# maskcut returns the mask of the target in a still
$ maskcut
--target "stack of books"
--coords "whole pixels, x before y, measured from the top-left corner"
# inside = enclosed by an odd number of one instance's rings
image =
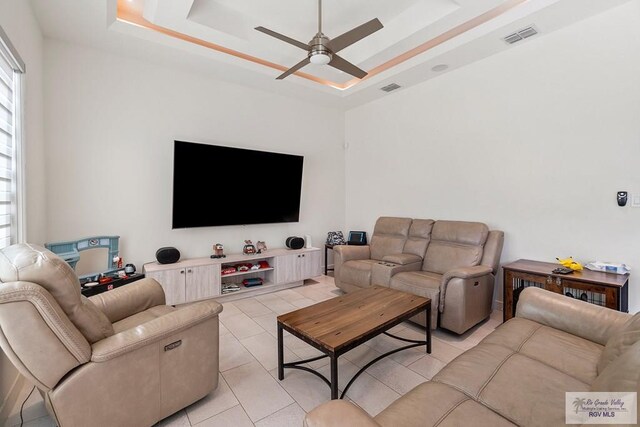
[[[240,290],[241,289],[239,285],[232,283],[226,283],[222,284],[221,289],[222,294],[225,294],[235,292]]]

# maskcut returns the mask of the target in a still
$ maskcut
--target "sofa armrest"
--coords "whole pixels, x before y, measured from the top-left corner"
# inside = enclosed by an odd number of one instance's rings
[[[366,259],[370,259],[370,247],[367,245],[338,245],[333,247],[334,253],[339,258],[342,263],[352,260]]]
[[[488,266],[480,265],[475,266],[462,267],[451,270],[446,272],[443,276],[443,282],[447,282],[453,278],[458,278],[465,279],[481,277],[492,273],[492,268]]]
[[[152,307],[165,304],[165,297],[164,292],[160,284],[152,278],[144,278],[135,282],[89,297],[89,300],[95,304],[107,317],[111,324]]]
[[[444,310],[447,291],[450,285],[466,287],[479,281],[473,280],[489,276],[493,282],[492,268],[484,265],[461,267],[447,271],[443,276],[440,291],[440,297],[438,307],[439,312],[443,312]]]
[[[224,309],[221,304],[212,300],[206,300],[178,309],[167,314],[135,327],[116,334],[97,342],[92,345],[92,351],[91,362],[105,362],[180,332],[216,316]]]
[[[631,315],[583,301],[570,298],[563,295],[535,287],[529,287],[524,289],[520,295],[516,309],[516,316],[534,321],[553,328],[558,329],[600,344],[605,345],[609,337],[622,327]]]
[[[387,255],[382,258],[382,261],[401,265],[405,265],[424,261],[420,256],[412,254],[401,253],[399,254],[395,254]]]
[[[365,411],[349,402],[342,400],[332,400],[317,407],[308,413],[305,417],[303,426],[308,427],[330,427],[339,426],[360,427],[381,427],[370,415],[368,415]]]

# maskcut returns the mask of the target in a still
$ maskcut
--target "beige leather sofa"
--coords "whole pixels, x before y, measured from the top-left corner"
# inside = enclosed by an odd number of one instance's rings
[[[633,316],[533,287],[522,291],[517,308],[516,316],[499,327],[476,346],[462,354],[448,364],[431,380],[419,385],[398,399],[373,418],[353,404],[340,400],[333,400],[314,409],[304,418],[307,427],[335,426],[344,425],[344,420],[349,420],[349,426],[370,427],[482,426],[565,426],[565,392],[640,392],[640,313]]]
[[[334,246],[335,285],[346,292],[377,284],[431,298],[432,302],[432,328],[441,327],[461,334],[490,316],[494,287],[504,240],[504,232],[496,230],[489,230],[486,224],[476,222],[454,221],[392,217],[380,217],[376,222],[370,246]],[[425,314],[421,314],[411,319],[426,327]]]
[[[87,299],[81,295],[79,281],[71,267],[58,256],[40,246],[19,243],[0,250],[0,346],[23,376],[36,386],[43,396],[48,410],[59,426],[150,426],[210,393],[218,384],[219,314],[223,307],[215,301],[207,301],[176,307],[166,305],[162,287],[152,279],[144,279]]]

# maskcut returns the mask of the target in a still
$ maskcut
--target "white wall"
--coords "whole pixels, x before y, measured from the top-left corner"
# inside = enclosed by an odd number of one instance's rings
[[[640,270],[640,208],[617,207],[616,192],[624,189],[640,196],[640,3],[630,3],[552,34],[537,37],[507,51],[346,113],[346,229],[372,229],[377,216],[388,215],[441,219],[476,220],[506,232],[503,264],[521,258],[555,261],[555,257],[572,256],[580,261],[604,260],[624,262]],[[631,272],[630,311],[640,311],[640,272]]]
[[[49,209],[47,228],[48,242],[106,234],[119,235],[124,262],[133,262],[140,269],[143,263],[155,260],[155,250],[163,246],[176,246],[184,258],[208,256],[214,243],[224,243],[226,253],[240,252],[245,239],[265,240],[269,247],[284,247],[286,236],[311,234],[316,247],[323,243],[327,231],[342,227],[344,220],[344,114],[340,111],[317,107],[285,97],[218,81],[205,75],[135,60],[47,39],[45,47],[45,120],[47,132],[47,186]],[[171,230],[172,171],[173,139],[228,145],[305,155],[300,223],[291,224],[212,227],[183,230]],[[210,181],[201,183],[203,209],[224,209],[228,203],[245,203],[248,209],[260,209],[251,205],[251,193],[257,191],[278,191],[257,170],[255,186],[241,189],[233,188],[234,176],[217,177],[212,169]],[[238,173],[249,173],[238,164]]]
[[[27,239],[37,241],[44,239],[44,232],[46,212],[44,182],[43,129],[42,96],[42,46],[43,42],[41,33],[30,6],[29,2],[21,0],[10,0],[0,2],[0,25],[5,31],[26,65],[27,70],[23,95],[25,118],[24,127],[25,132],[23,141],[25,150],[26,171]],[[2,416],[7,409],[6,400],[12,387],[19,375],[7,358],[0,351],[0,422],[2,422]]]

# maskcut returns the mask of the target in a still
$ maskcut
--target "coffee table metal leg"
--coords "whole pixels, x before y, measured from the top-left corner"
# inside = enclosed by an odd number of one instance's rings
[[[428,304],[426,308],[426,320],[427,318],[426,325],[426,341],[427,343],[426,348],[426,352],[430,355],[432,350],[431,335],[431,304]]]
[[[338,373],[337,356],[331,354],[330,359],[331,381],[331,400],[338,399]]]
[[[277,325],[278,354],[278,379],[283,381],[284,376],[284,372],[283,349],[283,330],[282,326],[279,322]]]

